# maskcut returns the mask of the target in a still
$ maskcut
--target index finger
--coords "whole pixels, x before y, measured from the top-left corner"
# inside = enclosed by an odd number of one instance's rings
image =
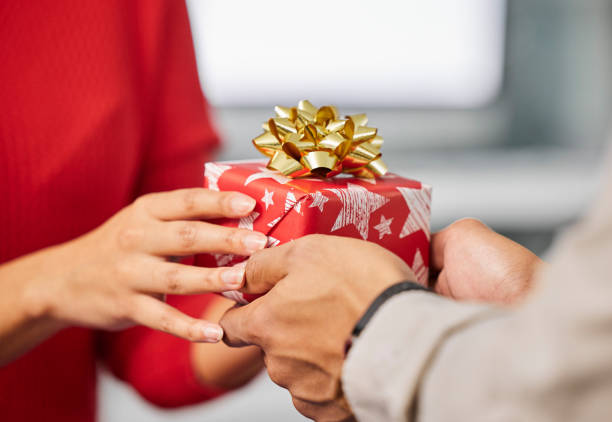
[[[274,285],[288,274],[289,261],[288,256],[293,244],[290,243],[274,247],[260,250],[251,255],[246,263],[245,274],[245,284],[241,291],[245,293],[256,294],[260,294],[268,292]]]
[[[196,218],[205,218],[210,219],[226,217],[233,218],[246,216],[253,210],[256,204],[254,199],[244,194],[237,192],[220,192],[203,188],[187,188],[166,192],[162,192],[145,195],[137,200],[153,217],[163,220],[176,220]]]

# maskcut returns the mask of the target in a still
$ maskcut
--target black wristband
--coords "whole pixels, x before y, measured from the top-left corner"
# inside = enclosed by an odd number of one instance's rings
[[[358,337],[378,309],[389,299],[399,293],[412,290],[418,290],[432,292],[428,289],[412,281],[404,281],[393,285],[384,290],[371,304],[357,323],[354,328],[352,334],[353,337]]]

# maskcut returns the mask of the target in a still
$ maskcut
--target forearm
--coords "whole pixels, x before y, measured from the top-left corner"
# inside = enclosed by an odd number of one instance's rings
[[[52,253],[47,249],[12,260],[0,266],[0,318],[0,368],[37,345],[63,327],[62,323],[50,317],[50,305],[48,299],[47,284],[42,279],[46,268],[47,254]]]

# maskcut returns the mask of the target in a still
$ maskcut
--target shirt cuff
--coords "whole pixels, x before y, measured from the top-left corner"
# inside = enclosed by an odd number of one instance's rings
[[[342,378],[344,392],[358,421],[402,421],[412,420],[410,415],[414,413],[413,404],[422,376],[440,344],[450,333],[498,311],[494,308],[486,305],[452,301],[433,293],[416,291],[406,291],[388,300],[374,315],[359,337],[354,342],[344,364]]]

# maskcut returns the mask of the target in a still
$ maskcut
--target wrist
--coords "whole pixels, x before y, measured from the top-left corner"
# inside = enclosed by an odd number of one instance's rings
[[[52,302],[45,289],[44,283],[37,279],[32,279],[25,281],[21,294],[21,302],[24,308],[24,313],[27,320],[35,321],[40,320],[50,319],[52,314]]]
[[[21,276],[16,277],[20,282],[21,286],[19,299],[22,304],[25,317],[28,321],[42,321],[55,322],[59,324],[59,320],[55,321],[54,315],[54,311],[60,307],[61,293],[57,291],[57,286],[63,284],[56,273],[53,269],[53,263],[58,261],[58,257],[55,256],[58,247],[56,246],[38,252],[22,258],[16,264],[16,268],[14,268]]]
[[[352,283],[352,289],[357,291],[354,292],[357,297],[355,302],[358,306],[353,311],[353,324],[355,324],[364,314],[371,305],[376,301],[379,296],[395,285],[402,282],[410,282],[416,284],[416,276],[408,266],[401,262],[401,265],[395,266],[389,266],[376,274],[370,274],[370,277],[364,277],[361,283]]]
[[[0,368],[66,326],[50,316],[48,285],[41,274],[48,278],[47,269],[35,253],[9,262],[0,266],[0,289],[4,292],[0,296]]]
[[[383,291],[371,302],[355,325],[352,332],[352,337],[354,338],[358,337],[374,315],[389,299],[398,294],[408,291],[422,291],[431,292],[429,289],[413,281],[410,280],[392,284]]]

